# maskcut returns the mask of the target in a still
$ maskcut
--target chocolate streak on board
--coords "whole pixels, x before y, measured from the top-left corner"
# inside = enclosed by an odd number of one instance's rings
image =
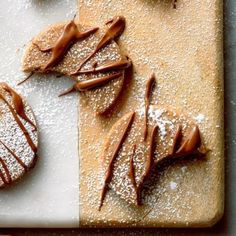
[[[18,115],[16,111],[14,109],[2,95],[1,93],[0,95],[0,99],[1,99],[5,102],[13,116],[16,122],[22,131],[30,147],[35,154],[37,152],[37,148],[33,142],[28,132],[25,127],[21,121],[18,117],[17,115]]]
[[[103,205],[104,200],[107,192],[108,190],[108,186],[112,178],[113,172],[113,168],[114,162],[119,151],[121,147],[132,124],[134,119],[135,113],[136,112],[132,112],[129,116],[128,120],[125,125],[124,128],[123,132],[121,135],[120,139],[115,147],[115,148],[112,154],[106,174],[104,184],[102,190],[101,197],[100,201],[99,210],[100,211]]]
[[[28,76],[21,81],[16,84],[19,85],[20,85],[24,83],[31,78],[34,74],[34,72],[31,72]]]
[[[0,84],[0,88],[4,89],[7,92],[11,95],[14,108],[16,112],[20,117],[26,121],[32,126],[34,127],[34,130],[37,130],[37,128],[35,124],[28,118],[25,112],[24,107],[23,101],[20,95],[7,84],[3,82],[1,83]]]
[[[145,105],[144,122],[144,140],[146,140],[148,130],[147,127],[148,126],[147,123],[148,111],[150,103],[150,100],[152,88],[154,84],[155,80],[155,76],[153,73],[149,79],[146,84],[145,99]]]
[[[122,34],[125,28],[125,19],[123,16],[119,16],[117,17],[116,17],[109,22],[111,24],[104,35],[98,43],[94,50],[81,62],[78,68],[72,75],[76,75],[80,70],[84,64],[92,58],[98,51],[104,47],[113,40]]]
[[[136,194],[136,198],[137,204],[138,206],[138,192],[137,185],[135,177],[135,174],[134,159],[136,149],[136,145],[133,146],[133,150],[130,160],[130,166],[128,175],[129,175],[131,182],[134,188]]]
[[[70,88],[64,92],[59,95],[60,96],[58,97],[63,96],[76,91],[84,91],[96,88],[97,87],[101,86],[109,82],[114,79],[119,78],[121,75],[122,77],[122,72],[118,72],[118,73],[111,74],[106,76],[93,79],[86,80],[84,81],[78,82],[75,84]]]
[[[85,74],[101,72],[106,72],[112,70],[119,70],[126,69],[132,65],[131,61],[128,57],[128,59],[123,59],[118,61],[110,62],[104,64],[98,67],[93,67],[93,69],[85,70],[81,70],[75,73],[77,75],[81,74]]]
[[[70,47],[72,45],[77,41],[81,39],[85,38],[94,33],[99,29],[97,27],[83,32],[80,32],[77,25],[75,24],[74,19],[67,24],[65,25],[64,30],[62,34],[58,39],[53,47],[42,49],[37,45],[39,44],[33,43],[33,44],[37,46],[40,51],[45,52],[52,51],[52,54],[47,64],[41,68],[44,72],[48,70],[60,62],[64,55]]]
[[[149,176],[153,167],[154,161],[153,157],[154,155],[155,143],[155,139],[157,135],[158,125],[157,125],[152,128],[150,139],[150,142],[148,155],[146,161],[145,171],[142,177],[141,176],[141,180],[137,189],[138,191],[138,197],[137,202],[138,200],[138,205],[141,205],[141,194],[143,187],[144,183]]]

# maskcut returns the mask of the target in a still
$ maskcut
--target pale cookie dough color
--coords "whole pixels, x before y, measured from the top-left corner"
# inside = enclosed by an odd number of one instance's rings
[[[86,27],[75,23],[73,20],[68,23],[54,24],[35,37],[26,50],[22,64],[23,71],[28,72],[38,72],[42,73],[55,72],[68,76],[75,80],[75,85],[67,91],[62,94],[64,95],[73,91],[80,91],[86,104],[92,108],[98,114],[103,114],[114,104],[122,89],[124,81],[124,69],[130,66],[130,62],[126,57],[122,56],[118,44],[113,40],[118,36],[124,31],[125,21],[119,21],[111,22],[102,29]],[[118,27],[122,32],[114,31],[114,27],[117,22],[122,24]],[[113,35],[111,38],[111,31],[112,30]]]
[[[0,83],[0,188],[2,188],[10,185],[14,182],[18,180],[35,165],[37,159],[37,155],[38,137],[37,132],[36,121],[32,110],[25,100],[14,90],[9,86],[5,83]]]

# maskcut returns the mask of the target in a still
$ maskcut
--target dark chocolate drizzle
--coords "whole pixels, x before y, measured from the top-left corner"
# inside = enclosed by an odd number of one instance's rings
[[[104,35],[98,43],[95,48],[88,56],[83,59],[78,68],[72,75],[74,74],[75,75],[81,70],[82,66],[94,56],[99,50],[103,48],[113,40],[118,37],[122,34],[125,28],[125,18],[122,16],[118,16],[108,22],[111,23],[111,24],[107,30]]]
[[[102,77],[91,79],[79,82],[78,82],[64,92],[59,95],[60,96],[58,97],[63,96],[76,91],[84,91],[96,88],[97,87],[101,86],[109,82],[114,79],[119,78],[121,75],[122,77],[122,72],[119,72],[112,74]]]
[[[153,73],[149,79],[146,84],[145,99],[145,105],[144,122],[144,140],[146,140],[147,134],[148,132],[147,125],[148,127],[147,123],[148,111],[150,103],[150,99],[153,85],[154,85],[155,81],[155,74],[154,75]]]
[[[1,87],[11,95],[13,104],[14,107],[13,108],[2,94],[0,94],[0,99],[2,99],[8,107],[14,118],[19,127],[22,131],[30,147],[35,154],[37,152],[37,148],[30,136],[28,132],[23,124],[19,118],[18,115],[30,124],[34,126],[34,129],[36,129],[36,127],[33,123],[33,122],[29,120],[29,119],[26,115],[24,109],[24,105],[21,96],[18,94],[11,88],[5,83],[1,83],[0,86]]]
[[[73,19],[72,21],[65,25],[62,35],[59,37],[54,46],[48,48],[42,49],[37,45],[39,44],[33,43],[33,44],[37,46],[39,50],[43,52],[47,52],[52,51],[51,57],[50,58],[46,65],[41,68],[42,71],[46,71],[51,69],[51,68],[59,63],[62,59],[64,55],[71,46],[79,40],[83,39],[94,33],[99,29],[97,27],[93,28],[83,32],[81,32],[76,24]]]
[[[122,59],[118,61],[115,61],[109,62],[97,67],[98,66],[93,66],[93,68],[91,69],[85,70],[81,70],[73,74],[74,75],[94,73],[101,72],[106,72],[112,70],[119,70],[126,69],[131,66],[132,63],[130,59],[128,58],[124,59]]]
[[[141,194],[143,187],[144,183],[150,175],[152,169],[154,164],[154,155],[155,141],[157,134],[158,127],[157,125],[153,127],[151,132],[149,148],[148,155],[146,160],[145,171],[138,186],[138,205],[141,205],[141,198],[142,198]]]
[[[112,178],[113,174],[113,170],[114,162],[119,151],[125,139],[130,128],[131,127],[134,120],[135,112],[133,112],[131,113],[130,114],[127,122],[124,126],[124,130],[119,141],[115,147],[114,151],[110,160],[109,163],[108,170],[107,168],[104,184],[102,190],[101,197],[100,201],[99,210],[100,211],[103,205],[104,200],[107,192],[109,188],[108,186]]]

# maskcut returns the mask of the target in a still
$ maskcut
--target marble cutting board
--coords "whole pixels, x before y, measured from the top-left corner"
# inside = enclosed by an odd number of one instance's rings
[[[1,52],[0,57],[0,80],[5,81],[12,85],[18,91],[27,98],[35,113],[40,130],[40,138],[39,159],[36,166],[21,182],[9,189],[0,191],[0,227],[74,227],[78,226],[79,210],[78,178],[79,170],[77,142],[78,141],[77,122],[77,94],[63,98],[58,98],[58,94],[71,84],[67,78],[43,77],[35,77],[30,81],[21,86],[16,86],[17,82],[24,78],[24,74],[20,70],[21,57],[24,49],[24,44],[30,41],[32,37],[45,27],[56,22],[72,18],[76,10],[76,2],[71,0],[44,1],[18,0],[7,0],[1,2],[0,13],[0,48]]]

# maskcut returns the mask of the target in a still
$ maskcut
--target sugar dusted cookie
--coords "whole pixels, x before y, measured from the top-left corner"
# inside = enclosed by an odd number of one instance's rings
[[[37,159],[37,151],[38,139],[36,121],[32,110],[25,100],[18,93],[5,83],[0,83],[0,153],[0,188],[8,186],[19,179],[34,166]]]
[[[116,17],[108,22],[105,29],[91,28],[78,24],[73,20],[68,23],[54,24],[34,38],[26,50],[23,60],[22,67],[25,72],[36,72],[43,73],[56,72],[70,77],[75,80],[75,85],[60,95],[64,95],[74,91],[81,91],[81,96],[84,96],[89,105],[96,113],[100,114],[104,113],[113,105],[120,93],[124,82],[125,69],[131,65],[130,60],[121,54],[118,44],[114,41],[123,31],[125,27],[125,19],[122,17]]]
[[[204,155],[206,151],[202,143],[199,128],[189,116],[179,109],[174,109],[170,107],[161,107],[149,105],[150,96],[152,84],[155,80],[154,74],[148,81],[147,84],[144,109],[126,114],[115,123],[108,134],[103,153],[102,154],[105,172],[105,177],[104,186],[102,191],[100,209],[101,209],[107,190],[112,189],[123,199],[130,203],[138,205],[142,205],[142,190],[145,183],[149,178],[152,171],[164,161],[179,158],[183,158],[189,156],[199,156]]]

